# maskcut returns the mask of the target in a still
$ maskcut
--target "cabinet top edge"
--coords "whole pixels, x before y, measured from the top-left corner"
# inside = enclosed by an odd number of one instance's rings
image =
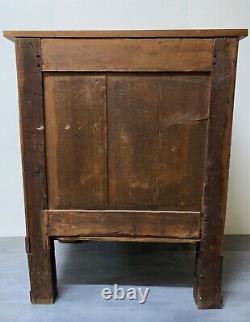
[[[63,31],[4,31],[3,36],[13,41],[18,38],[206,38],[229,37],[235,37],[241,39],[248,35],[248,29],[186,29],[180,30],[181,29],[177,30],[77,30],[71,31],[67,30]]]

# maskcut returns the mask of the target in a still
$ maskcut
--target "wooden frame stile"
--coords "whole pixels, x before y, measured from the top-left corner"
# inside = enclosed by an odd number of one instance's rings
[[[41,50],[39,38],[16,39],[16,53],[18,80],[20,116],[21,139],[22,161],[25,201],[26,229],[27,234],[26,241],[26,250],[28,258],[30,277],[30,283],[31,287],[30,296],[32,303],[53,303],[56,293],[56,274],[53,241],[48,241],[44,243],[41,225],[40,209],[47,209],[46,165],[45,159],[44,124],[42,76],[41,63]]]
[[[230,151],[234,96],[235,79],[238,45],[238,38],[218,38],[214,40],[214,61],[211,76],[210,112],[207,141],[206,174],[202,209],[201,240],[197,245],[195,272],[194,296],[199,309],[219,308],[222,306],[221,289],[222,279],[223,247],[224,229],[226,210],[227,188],[229,168]]]

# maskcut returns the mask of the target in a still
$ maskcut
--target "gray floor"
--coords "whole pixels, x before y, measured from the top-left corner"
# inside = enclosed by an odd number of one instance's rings
[[[21,322],[32,321],[36,322],[65,321],[138,321],[148,322],[157,321],[206,322],[227,321],[246,322],[250,321],[250,236],[228,236],[225,243],[224,264],[224,307],[220,310],[197,310],[192,297],[192,285],[194,254],[192,247],[185,245],[150,244],[108,243],[98,243],[92,242],[77,244],[56,244],[58,283],[59,295],[54,305],[29,305],[28,293],[29,289],[26,257],[24,253],[22,238],[0,238],[0,322]],[[102,287],[115,285],[115,283],[126,286],[151,287],[146,304],[140,304],[136,301],[104,300],[101,296]]]

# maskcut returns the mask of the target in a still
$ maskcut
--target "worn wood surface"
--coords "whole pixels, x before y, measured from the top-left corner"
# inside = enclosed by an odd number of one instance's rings
[[[226,206],[230,151],[231,133],[233,110],[235,76],[237,56],[238,39],[216,39],[214,50],[214,68],[212,72],[211,90],[210,116],[207,149],[206,174],[204,197],[203,198],[201,242],[197,245],[197,257],[194,294],[198,308],[219,308],[222,304],[221,292],[222,276],[222,252]]]
[[[192,244],[196,243],[200,240],[199,238],[195,239],[195,238],[190,239],[186,238],[176,238],[148,237],[105,237],[101,236],[93,237],[85,237],[82,236],[78,237],[56,237],[55,239],[61,241],[59,242],[67,243],[78,242],[97,241],[106,242],[133,242],[154,243],[185,243]]]
[[[109,206],[113,209],[142,209],[189,210],[201,210],[202,189],[204,176],[205,148],[208,118],[210,78],[208,74],[165,74],[144,73],[140,74],[116,74],[107,76],[108,110],[108,166],[109,188]]]
[[[49,303],[53,302],[56,290],[56,282],[53,243],[48,243],[49,248],[45,250],[43,246],[40,217],[40,209],[48,209],[47,199],[45,157],[44,134],[43,99],[40,43],[40,39],[19,39],[16,44],[17,65],[19,94],[20,118],[22,159],[25,201],[26,227],[27,234],[26,241],[26,249],[28,258],[29,266],[31,290],[30,294],[32,303]]]
[[[86,75],[87,74],[55,73],[44,74],[44,98],[46,129],[46,154],[48,181],[48,192],[49,198],[48,203],[49,209],[86,209],[90,208],[101,209],[105,209],[107,202],[107,162],[106,121],[106,76],[98,74]]]
[[[235,74],[238,40],[247,34],[246,30],[199,30],[193,31],[121,31],[29,32],[6,32],[5,36],[15,39],[16,45],[20,110],[21,139],[27,227],[26,249],[28,254],[31,285],[31,302],[36,303],[53,303],[56,291],[56,280],[53,238],[66,241],[79,240],[161,242],[197,242],[197,252],[194,294],[198,308],[217,308],[221,306],[222,249],[226,204]]]
[[[210,71],[212,67],[213,39],[113,39],[43,39],[41,42],[42,46],[43,62],[43,71]]]
[[[49,236],[77,236],[98,237],[102,236],[113,237],[153,237],[193,238],[199,238],[200,232],[200,212],[178,212],[156,211],[151,211],[105,210],[49,210],[42,213],[46,227],[45,230]]]
[[[200,210],[204,173],[205,145],[208,117],[209,95],[209,74],[203,74],[146,74],[123,74],[91,75],[67,73],[45,73],[44,79],[46,132],[46,146],[49,204],[49,209],[133,209]]]
[[[247,29],[189,29],[179,30],[75,30],[71,31],[67,30],[61,31],[4,31],[3,33],[6,38],[13,40],[17,38],[31,38],[35,37],[42,38],[185,38],[204,38],[225,37],[229,37],[244,38],[249,34]]]

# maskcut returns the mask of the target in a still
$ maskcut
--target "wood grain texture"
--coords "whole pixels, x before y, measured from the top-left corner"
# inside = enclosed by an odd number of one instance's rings
[[[77,30],[69,31],[71,30],[57,31],[4,31],[3,36],[14,41],[15,39],[20,37],[23,38],[27,37],[30,38],[36,37],[41,38],[184,38],[202,38],[225,37],[234,37],[242,39],[248,35],[248,29],[186,29],[182,30],[181,29],[177,30]]]
[[[14,39],[16,43],[20,114],[21,140],[27,229],[26,250],[28,256],[31,287],[31,302],[36,303],[53,303],[56,292],[56,272],[53,240],[72,241],[83,240],[145,242],[195,242],[197,246],[194,295],[198,308],[221,308],[222,251],[225,217],[236,63],[239,38],[247,36],[247,30],[107,31],[5,32],[5,36]]]
[[[209,99],[209,87],[210,81],[209,74],[202,75],[198,74],[189,75],[183,74],[162,74],[145,73],[141,74],[124,74],[108,75],[107,79],[108,105],[108,121],[109,125],[108,136],[109,204],[114,209],[132,209],[197,210],[201,209],[202,186],[204,177],[205,147],[208,117]]]
[[[159,163],[158,167],[159,189],[159,205],[160,209],[183,210],[187,209],[197,211],[201,211],[202,189],[205,172],[204,173],[205,156],[205,148],[209,108],[210,74],[183,74],[169,75],[165,80],[163,79],[160,86],[156,86],[155,91],[160,99],[158,103],[159,109]]]
[[[44,249],[43,245],[40,216],[40,210],[47,209],[46,171],[45,164],[44,130],[43,103],[43,94],[42,81],[41,62],[40,39],[19,39],[16,44],[17,66],[19,94],[20,120],[22,160],[25,202],[26,228],[27,233],[26,242],[26,248],[28,255],[30,278],[31,290],[30,294],[32,303],[50,303],[54,301],[56,290],[56,284],[53,243],[48,243],[49,249]]]
[[[154,84],[152,91],[150,87],[155,78],[151,77],[136,75],[124,75],[109,75],[107,80],[108,102],[108,121],[109,125],[108,138],[109,145],[108,152],[109,190],[109,204],[111,208],[118,209],[153,209],[157,207],[158,201],[158,113],[156,106],[156,94],[153,94]]]
[[[63,243],[85,242],[90,241],[112,242],[133,242],[138,243],[136,242],[151,243],[172,243],[176,244],[183,243],[193,244],[199,241],[200,239],[191,238],[193,239],[184,238],[173,238],[151,237],[108,237],[98,236],[96,237],[57,237],[54,239],[58,240]]]
[[[46,146],[49,204],[49,209],[85,209],[92,208],[101,209],[106,207],[107,199],[107,162],[106,121],[106,76],[94,74],[90,75],[83,74],[45,73],[44,80],[44,96],[46,127]]]
[[[44,71],[193,71],[210,71],[212,67],[213,39],[115,39],[42,39],[42,45],[43,65],[42,67]]]
[[[116,210],[118,211],[106,210],[101,211],[95,210],[69,210],[43,211],[42,215],[46,223],[47,234],[54,237],[59,236],[101,237],[158,237],[181,238],[199,238],[200,234],[200,213],[196,212],[178,212],[156,211],[140,211]]]
[[[208,138],[207,153],[206,170],[205,191],[203,201],[202,218],[202,236],[197,248],[197,257],[194,294],[198,308],[220,308],[222,304],[221,292],[222,276],[222,252],[226,206],[229,165],[231,134],[232,121],[234,97],[234,90],[236,66],[238,43],[238,39],[216,39],[214,50],[214,69],[212,73],[210,114]]]

